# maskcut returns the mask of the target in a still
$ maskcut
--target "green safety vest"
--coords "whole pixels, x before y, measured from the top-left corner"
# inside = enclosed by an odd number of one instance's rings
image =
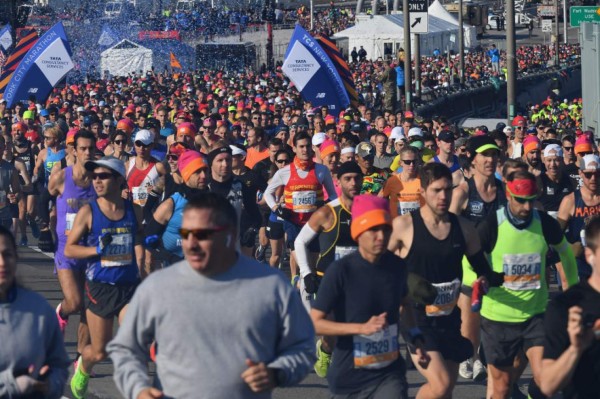
[[[514,227],[507,218],[504,208],[497,210],[498,228],[498,236],[495,246],[490,255],[491,264],[494,271],[500,273],[505,272],[504,284],[499,287],[490,287],[488,294],[484,296],[480,315],[492,321],[516,323],[527,321],[532,317],[545,312],[548,300],[548,292],[545,273],[548,245],[543,234],[541,220],[538,211],[533,209],[533,218],[530,224],[526,229],[520,230]]]

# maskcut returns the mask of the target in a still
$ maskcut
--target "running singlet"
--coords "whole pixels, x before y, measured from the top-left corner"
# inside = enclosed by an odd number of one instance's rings
[[[63,193],[57,197],[56,201],[57,213],[57,222],[56,229],[58,240],[58,245],[56,253],[57,256],[62,256],[68,235],[73,226],[76,215],[80,208],[97,198],[97,196],[92,184],[90,183],[88,187],[82,187],[77,185],[73,179],[73,167],[69,166],[65,168],[65,176]]]
[[[566,174],[562,174],[557,182],[552,181],[546,174],[542,174],[539,178],[542,183],[538,186],[542,188],[542,193],[538,199],[543,206],[545,211],[552,217],[556,218],[559,207],[562,200],[565,196],[573,192],[573,187],[569,178]]]
[[[383,194],[384,198],[389,198],[390,210],[392,217],[400,216],[418,209],[423,205],[424,201],[420,193],[421,185],[419,177],[408,182],[403,182],[401,179],[400,174],[396,174],[387,181],[383,190]]]
[[[7,195],[11,192],[12,186],[11,188],[12,174],[14,170],[14,165],[4,160],[0,160],[0,220],[4,221],[5,224],[11,221],[12,216],[10,211],[9,202]]]
[[[125,200],[125,212],[123,217],[117,221],[110,220],[101,211],[96,200],[90,202],[92,213],[92,226],[87,238],[86,246],[97,247],[101,235],[107,233],[112,234],[112,241],[102,256],[96,256],[89,259],[86,272],[86,280],[115,285],[127,285],[136,284],[139,280],[139,272],[134,250],[134,242],[137,229],[137,222],[132,203]]]
[[[317,261],[316,267],[317,271],[317,275],[322,276],[329,265],[357,249],[356,243],[352,238],[350,233],[351,215],[350,211],[343,206],[339,198],[327,204],[335,216],[335,222],[331,229],[321,232],[319,236],[319,246],[322,250]]]
[[[46,186],[48,182],[50,174],[54,164],[59,163],[66,155],[65,149],[61,149],[57,152],[53,152],[51,148],[48,147],[47,150],[46,159],[44,163],[45,179]]]
[[[496,210],[497,224],[497,238],[494,246],[490,253],[492,268],[494,272],[505,273],[503,286],[497,287],[490,287],[488,293],[484,296],[481,311],[482,316],[492,321],[519,323],[528,320],[532,317],[545,311],[548,299],[548,292],[545,274],[548,245],[545,238],[539,213],[534,208],[532,221],[528,227],[519,230],[509,222],[505,209]]]
[[[181,227],[183,210],[188,201],[187,199],[177,192],[171,196],[173,203],[173,213],[167,224],[166,228],[162,236],[163,247],[168,252],[172,253],[178,257],[183,258],[183,255],[179,230]]]
[[[17,151],[15,153],[15,158],[21,161],[25,164],[26,169],[31,177],[33,176],[33,172],[35,165],[35,156],[32,148],[28,148],[25,152],[21,153]],[[24,181],[20,175],[19,177],[20,181],[23,186]]]
[[[575,207],[574,213],[569,221],[566,233],[565,234],[568,242],[570,243],[581,242],[582,246],[586,247],[585,236],[585,228],[591,219],[596,216],[600,215],[600,204],[593,206],[586,205],[581,195],[581,191],[579,190],[574,191]],[[586,261],[585,256],[581,256],[576,258],[581,279],[587,278],[591,273],[591,266]]]
[[[458,298],[462,276],[462,268],[461,261],[466,249],[465,239],[457,216],[451,213],[449,215],[451,226],[448,236],[440,241],[430,233],[425,224],[419,210],[411,213],[413,224],[413,241],[410,249],[405,259],[409,271],[414,273],[426,279],[436,287],[438,294],[434,303],[425,306],[424,312],[417,312],[416,316],[419,324],[423,323],[428,324],[434,323],[438,326],[450,325],[455,326],[460,324],[460,312],[456,306]],[[418,309],[421,305],[415,305]]]
[[[361,190],[361,194],[365,194],[369,193],[375,195],[377,195],[383,188],[386,182],[391,175],[391,173],[385,170],[374,168],[374,172],[370,174],[365,174],[363,180],[363,184]]]
[[[502,182],[496,179],[493,180],[496,186],[496,195],[495,199],[489,202],[485,202],[481,197],[476,187],[475,180],[472,178],[467,180],[469,190],[467,206],[461,215],[476,224],[480,223],[487,215],[506,205],[506,194]]]
[[[317,210],[319,202],[323,202],[323,188],[316,175],[316,169],[313,165],[304,180],[299,176],[296,167],[293,163],[289,165],[290,171],[290,176],[288,181],[284,188],[284,195],[285,207],[293,211],[290,222],[302,226],[309,220],[311,215]]]
[[[513,150],[512,153],[511,158],[514,159],[520,159],[522,156],[523,144],[519,142],[520,143],[516,143],[513,141],[511,141],[511,145]]]
[[[158,180],[159,176],[155,163],[150,163],[146,169],[142,170],[135,167],[135,159],[132,159],[129,164],[129,169],[127,172],[127,181],[133,203],[137,204],[143,207],[146,204],[148,196],[148,188],[154,186]]]
[[[449,167],[451,174],[460,169],[460,166],[458,158],[456,155],[453,155],[452,158],[453,162],[452,166]],[[433,159],[434,159],[434,162],[446,165],[446,164],[441,162],[441,161],[436,154]]]

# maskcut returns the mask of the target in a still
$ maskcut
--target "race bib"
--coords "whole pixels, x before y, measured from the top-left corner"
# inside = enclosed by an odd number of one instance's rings
[[[133,258],[133,235],[129,232],[124,234],[112,234],[112,241],[108,246],[105,253],[101,258],[101,267],[120,267],[132,264]]]
[[[334,256],[334,260],[336,260],[336,261],[353,252],[356,251],[357,247],[343,246],[336,246],[335,249]]]
[[[148,194],[147,187],[143,186],[138,186],[140,187],[133,187],[132,192],[132,199],[134,203],[139,205],[143,207],[146,203],[148,196]]]
[[[69,235],[69,234],[72,229],[73,225],[76,215],[76,213],[66,213],[66,220],[65,231],[65,235]]]
[[[586,246],[585,229],[585,228],[580,231],[580,238],[581,244],[584,248]]]
[[[0,209],[5,207],[8,205],[7,200],[7,196],[6,191],[2,190],[0,190]]]
[[[433,304],[426,305],[425,310],[427,317],[433,317],[446,316],[451,314],[457,303],[461,281],[455,278],[453,281],[449,282],[433,284],[437,292],[436,298]]]
[[[386,367],[395,361],[399,357],[398,346],[398,328],[397,323],[384,328],[382,331],[369,335],[354,335],[353,340],[354,368],[378,369]]]
[[[505,274],[503,286],[508,289],[519,291],[524,290],[535,290],[541,287],[540,279],[541,273],[541,254],[533,253],[531,254],[505,254],[503,257],[503,270]]]
[[[403,215],[419,209],[420,207],[420,203],[418,202],[405,202],[399,201],[398,204],[397,209],[398,215]]]
[[[314,191],[294,191],[292,197],[293,211],[299,213],[306,213],[313,212],[317,209],[316,205],[317,199],[317,193]]]

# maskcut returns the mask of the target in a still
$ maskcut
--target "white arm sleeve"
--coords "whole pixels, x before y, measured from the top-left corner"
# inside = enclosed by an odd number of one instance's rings
[[[289,171],[289,167],[285,167],[285,168],[278,170],[274,175],[264,192],[263,197],[270,209],[273,209],[277,204],[275,193],[278,187],[286,185],[289,180],[290,173]]]
[[[306,223],[299,233],[294,243],[296,259],[300,270],[300,274],[302,278],[311,273],[312,270],[309,264],[308,256],[307,251],[307,247],[310,243],[318,234],[312,229],[308,223]]]

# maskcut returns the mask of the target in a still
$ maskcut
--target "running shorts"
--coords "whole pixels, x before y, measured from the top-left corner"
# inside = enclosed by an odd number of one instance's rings
[[[125,285],[121,286],[87,280],[85,284],[85,300],[86,308],[98,316],[106,319],[110,319],[118,316],[121,311],[130,301],[136,289],[137,285]]]

